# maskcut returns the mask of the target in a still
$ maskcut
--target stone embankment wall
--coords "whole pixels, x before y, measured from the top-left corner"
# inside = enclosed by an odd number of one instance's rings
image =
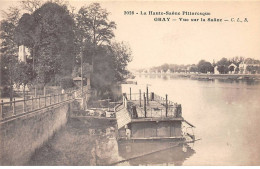
[[[28,113],[24,115],[0,122],[0,165],[24,165],[31,157],[35,151],[39,148],[58,130],[64,125],[66,124],[72,106],[74,105],[70,102],[64,102],[59,104],[36,111]]]

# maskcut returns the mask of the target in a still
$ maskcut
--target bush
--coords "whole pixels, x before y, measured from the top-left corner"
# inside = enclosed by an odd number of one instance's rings
[[[72,88],[75,86],[73,79],[71,77],[67,77],[62,79],[61,78],[60,84],[61,88],[65,89]]]

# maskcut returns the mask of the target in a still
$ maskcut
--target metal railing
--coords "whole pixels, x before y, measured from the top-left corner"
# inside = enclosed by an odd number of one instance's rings
[[[58,94],[52,94],[44,96],[33,97],[26,99],[22,99],[18,100],[14,98],[14,100],[10,102],[3,102],[3,100],[1,100],[0,107],[0,120],[2,120],[22,114],[30,112],[44,108],[60,103],[74,99],[76,95],[75,96],[75,91],[70,92]]]
[[[124,94],[123,97],[123,105],[126,107],[132,118],[154,118],[175,117],[182,117],[182,111],[181,104],[175,103],[171,101],[170,101],[166,98],[164,98],[152,92],[148,94],[148,97],[149,101],[154,101],[160,104],[162,106],[156,107],[152,107],[147,101],[145,105],[144,102],[146,97],[147,99],[147,92],[142,95],[139,93]]]

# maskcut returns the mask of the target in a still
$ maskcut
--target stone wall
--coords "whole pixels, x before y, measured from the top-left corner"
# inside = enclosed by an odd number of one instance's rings
[[[67,102],[59,104],[53,106],[36,111],[28,113],[25,115],[18,117],[16,117],[10,120],[0,122],[0,165],[24,165],[30,158],[37,148],[41,146],[58,130],[64,125],[66,124],[68,116],[70,111],[71,103]]]

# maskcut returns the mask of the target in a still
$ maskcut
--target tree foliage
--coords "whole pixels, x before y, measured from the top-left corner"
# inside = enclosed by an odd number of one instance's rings
[[[228,66],[231,64],[230,61],[229,62],[227,58],[222,58],[221,60],[217,62],[218,69],[217,67],[218,71],[222,74],[224,74],[228,73],[229,69]]]
[[[3,90],[7,89],[8,94],[10,97],[10,101],[12,101],[13,92],[12,88],[14,75],[15,74],[14,67],[14,66],[17,62],[17,58],[18,54],[17,55],[18,48],[17,44],[15,42],[15,29],[17,25],[18,21],[20,17],[20,9],[19,9],[15,7],[9,7],[7,11],[3,11],[3,19],[0,24],[0,54],[0,83],[1,87],[5,87],[4,88]]]
[[[115,81],[121,81],[125,80],[125,79],[129,73],[130,72],[126,69],[128,64],[128,63],[132,61],[132,52],[130,48],[126,43],[122,42],[113,42],[110,49],[112,53],[113,66],[112,66],[114,70],[115,74]]]
[[[206,60],[203,60],[199,61],[199,62],[197,66],[199,71],[199,72],[203,73],[212,72],[214,71],[214,69],[210,62],[204,61]]]
[[[19,84],[28,84],[35,80],[38,84],[40,83],[44,85],[54,80],[60,79],[64,81],[64,77],[68,78],[69,85],[73,84],[71,80],[72,69],[74,75],[79,75],[82,55],[83,59],[83,76],[90,72],[86,63],[92,64],[94,69],[91,82],[95,88],[101,91],[100,95],[107,94],[111,91],[110,86],[125,79],[129,73],[127,66],[132,59],[132,54],[129,45],[123,42],[111,42],[115,36],[114,33],[116,26],[115,22],[109,20],[109,12],[105,9],[101,7],[99,3],[92,3],[87,6],[83,6],[76,15],[72,7],[70,12],[68,9],[69,5],[62,0],[55,0],[43,4],[43,2],[38,0],[23,0],[19,9],[13,8],[9,11],[7,19],[1,21],[1,71],[5,76],[1,76],[1,82],[3,82],[3,77],[12,83],[9,79],[11,76],[11,71],[19,71],[12,80]],[[27,47],[31,53],[31,57],[33,60],[33,64],[18,63],[18,45],[23,45]],[[20,18],[20,10],[28,12],[23,14]]]
[[[17,42],[23,44],[32,49],[32,55],[35,59],[35,70],[37,74],[36,80],[40,83],[45,84],[54,79],[57,74],[61,75],[65,75],[72,72],[74,60],[74,22],[70,15],[69,11],[67,10],[66,6],[61,6],[55,3],[48,2],[43,5],[38,9],[34,11],[31,15],[25,13],[20,20],[17,29]]]
[[[15,65],[14,69],[15,71],[14,78],[14,82],[18,85],[22,85],[24,86],[32,82],[32,81],[34,77],[33,69],[31,65],[24,62],[17,62]]]
[[[106,43],[110,43],[110,40],[114,37],[114,33],[113,31],[116,27],[116,26],[115,22],[111,21],[108,20],[108,19],[109,14],[106,9],[101,8],[100,4],[98,3],[93,3],[88,6],[83,6],[79,11],[77,17],[77,25],[83,36],[81,37],[86,39],[95,45],[101,45],[106,42]]]

